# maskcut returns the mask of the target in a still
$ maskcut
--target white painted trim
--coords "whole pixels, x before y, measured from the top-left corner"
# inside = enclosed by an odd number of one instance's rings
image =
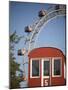
[[[52,75],[51,74],[52,70],[51,66],[52,68],[52,58],[50,58],[50,87],[51,85],[51,79]]]
[[[66,79],[66,66],[64,62],[64,79]]]
[[[43,76],[43,78],[49,78],[49,76]]]
[[[30,78],[40,78],[40,59],[39,58],[35,59],[37,58],[32,58],[30,61]],[[32,61],[35,60],[33,61],[38,60],[39,62],[39,76],[32,76]]]
[[[32,75],[32,60],[30,58],[30,73],[29,71],[30,75],[30,79]]]
[[[42,66],[41,69],[41,75],[42,73],[41,78],[41,85],[43,88],[43,58],[41,61]]]
[[[50,62],[50,58],[46,57],[48,58],[44,58],[43,61],[44,62],[45,61],[49,61]],[[49,76],[45,76],[43,75],[43,78],[49,78]],[[43,72],[44,74],[44,64],[43,66]],[[50,64],[51,63],[49,63],[49,64]]]
[[[51,85],[51,77],[50,77],[51,73],[51,57],[48,57],[44,58],[40,61],[42,61],[42,70],[41,74],[42,72],[41,82],[41,86],[45,85],[44,84],[43,79],[48,78],[50,78],[50,85]],[[44,61],[49,61],[50,67],[50,75],[49,76],[45,76],[43,75],[44,73],[44,64],[43,63]],[[48,59],[49,60],[47,60],[47,59]]]
[[[52,60],[52,77],[61,77],[62,75],[62,57],[53,57]],[[61,62],[60,65],[60,69],[61,73],[60,71],[61,74],[59,75],[54,75],[54,59],[61,59],[60,62]]]

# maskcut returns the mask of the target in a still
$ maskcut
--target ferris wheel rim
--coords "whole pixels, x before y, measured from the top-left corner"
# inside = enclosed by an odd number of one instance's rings
[[[49,22],[57,17],[64,16],[66,15],[58,15],[50,19],[46,22],[45,23],[40,29],[35,40],[34,48],[35,48],[38,37],[41,32],[41,31],[46,25],[47,23],[48,25],[48,21]]]

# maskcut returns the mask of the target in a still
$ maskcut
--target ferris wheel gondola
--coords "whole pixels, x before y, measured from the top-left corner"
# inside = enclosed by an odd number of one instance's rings
[[[26,26],[25,28],[25,32],[28,33],[32,32],[32,28],[30,26]]]
[[[40,10],[38,14],[39,17],[42,17],[46,15],[47,14],[46,10]]]
[[[62,9],[66,9],[66,6],[64,5],[56,5],[55,8],[55,10]]]

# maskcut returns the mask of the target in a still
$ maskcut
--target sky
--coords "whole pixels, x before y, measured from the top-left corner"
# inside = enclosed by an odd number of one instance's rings
[[[10,2],[9,7],[9,24],[10,22],[9,27],[9,32],[10,36],[16,29],[17,34],[21,36],[26,35],[26,33],[24,31],[24,27],[28,25],[30,25],[34,22],[33,21],[38,19],[39,18],[38,16],[38,12],[42,9],[48,10],[49,7],[50,9],[50,7],[55,5],[53,4],[47,4],[33,3],[17,2]],[[62,17],[57,17],[52,20],[45,25],[43,29],[42,29],[36,42],[36,47],[55,47],[61,49],[65,55],[65,36],[66,38],[65,33],[65,17],[61,16]],[[22,64],[23,56],[18,56],[17,54],[17,50],[20,49],[24,48],[25,47],[23,38],[15,47],[15,53],[16,61],[21,64],[20,67],[22,70]],[[28,69],[27,71],[28,65],[26,65],[26,74],[28,77]],[[28,61],[27,56],[25,58],[26,61]],[[24,82],[22,85],[24,86]]]

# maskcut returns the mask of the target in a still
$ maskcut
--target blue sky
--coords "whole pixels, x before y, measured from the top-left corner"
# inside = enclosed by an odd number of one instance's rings
[[[49,7],[54,6],[54,4],[47,4],[31,3],[27,3],[23,2],[25,3],[19,2],[10,2],[10,6],[9,10],[10,14],[9,12],[10,19],[9,17],[10,21],[10,27],[9,34],[13,33],[16,29],[17,34],[22,36],[25,35],[26,35],[24,31],[24,27],[28,25],[31,25],[33,22],[35,18],[35,21],[37,17],[38,19],[38,12],[42,9],[48,10]],[[47,46],[51,47],[55,47],[61,49],[65,55],[65,18],[63,17],[58,17],[54,19],[47,23],[39,35],[38,39],[36,43],[36,47],[49,47]],[[19,44],[16,45],[15,50],[16,61],[21,64],[21,69],[22,67],[22,62],[23,58],[19,56],[17,56],[17,50],[26,46],[24,46],[24,42],[22,39],[19,43]],[[26,68],[27,67],[26,69],[27,73],[29,72],[27,70],[28,66],[27,64]],[[27,59],[25,56],[26,60],[27,62]]]

